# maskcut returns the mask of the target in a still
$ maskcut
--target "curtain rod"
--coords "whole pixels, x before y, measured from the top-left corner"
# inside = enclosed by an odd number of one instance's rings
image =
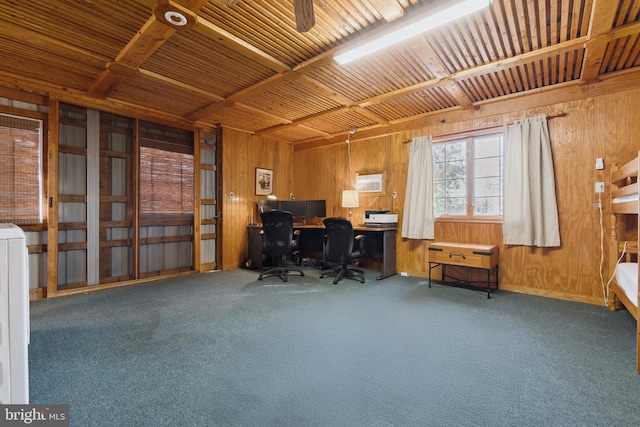
[[[484,126],[486,127],[475,128],[471,130],[460,131],[438,135],[438,137],[446,137],[473,132],[484,131],[486,130],[497,129],[503,126],[501,123],[500,125]],[[551,119],[560,117],[564,117],[567,115],[565,112],[547,116],[547,119]],[[403,144],[411,143],[413,138],[412,138],[402,141]]]

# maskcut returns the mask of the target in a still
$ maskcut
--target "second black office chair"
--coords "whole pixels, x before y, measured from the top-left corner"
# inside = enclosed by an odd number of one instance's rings
[[[335,273],[335,278],[333,282],[336,285],[341,279],[346,278],[360,281],[361,283],[365,283],[365,275],[364,271],[356,268],[349,268],[349,265],[355,260],[364,256],[364,235],[359,235],[354,237],[354,231],[351,222],[344,218],[326,218],[323,222],[326,229],[324,248],[324,262],[331,269],[321,272],[320,279],[329,273]],[[354,241],[358,243],[357,247],[354,251]]]
[[[274,210],[266,212],[262,212],[261,217],[263,225],[262,235],[263,249],[263,254],[271,258],[271,266],[265,267],[259,275],[258,280],[262,280],[264,277],[273,276],[278,276],[282,281],[287,282],[289,272],[294,271],[304,277],[304,272],[299,268],[285,265],[286,258],[291,255],[295,259],[299,259],[297,244],[297,239],[294,239],[293,222],[293,216],[291,212]]]

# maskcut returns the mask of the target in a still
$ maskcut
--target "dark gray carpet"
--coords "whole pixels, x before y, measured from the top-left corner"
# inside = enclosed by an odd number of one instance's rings
[[[319,279],[317,270],[308,269],[305,277],[291,276],[287,284],[273,277],[258,281],[256,271],[235,270],[191,276],[41,301],[31,302],[30,391],[31,403],[70,403],[72,426],[530,426],[640,426],[640,378],[635,369],[635,320],[626,312],[609,312],[607,308],[500,291],[487,300],[483,293],[437,285],[429,289],[425,280],[399,276],[376,282],[376,272],[367,272],[366,284],[350,281],[334,286],[331,278]]]

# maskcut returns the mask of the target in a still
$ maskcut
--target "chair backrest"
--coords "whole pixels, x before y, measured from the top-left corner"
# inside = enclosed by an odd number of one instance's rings
[[[270,256],[281,256],[290,254],[293,237],[293,216],[291,212],[285,211],[272,210],[260,214],[262,221],[264,234],[263,237],[263,253]]]
[[[344,218],[332,217],[323,220],[326,230],[326,239],[324,251],[325,261],[331,263],[336,263],[340,265],[344,265],[351,262],[353,249],[354,237],[353,227],[350,221]]]

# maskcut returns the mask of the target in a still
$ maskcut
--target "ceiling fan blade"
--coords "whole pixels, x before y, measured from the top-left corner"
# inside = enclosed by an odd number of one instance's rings
[[[294,9],[296,21],[296,27],[298,32],[306,32],[310,30],[315,25],[315,21],[313,0],[294,0]]]

